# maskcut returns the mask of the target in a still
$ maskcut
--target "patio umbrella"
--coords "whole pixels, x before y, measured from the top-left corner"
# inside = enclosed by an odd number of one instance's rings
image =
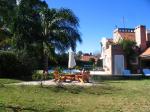
[[[74,52],[70,51],[69,54],[69,55],[68,68],[71,70],[72,68],[76,66],[76,64],[74,56]],[[70,71],[70,72],[71,72],[71,71]]]

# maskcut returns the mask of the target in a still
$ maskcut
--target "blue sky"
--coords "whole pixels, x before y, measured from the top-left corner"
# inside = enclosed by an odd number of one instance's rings
[[[79,19],[80,21],[80,26],[79,31],[81,32],[81,36],[83,40],[83,44],[78,44],[77,49],[77,51],[81,50],[81,51],[89,53],[90,52],[100,52],[100,45],[99,43],[102,37],[112,37],[112,33],[116,25],[119,27],[124,27],[123,22],[123,18],[124,16],[125,27],[133,28],[140,24],[145,25],[146,25],[146,27],[150,29],[150,0],[46,0],[50,8],[60,8],[62,7],[71,9]]]

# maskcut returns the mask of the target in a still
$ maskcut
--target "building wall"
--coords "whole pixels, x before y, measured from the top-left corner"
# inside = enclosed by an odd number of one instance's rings
[[[117,55],[124,55],[122,48],[118,45],[109,45],[109,48],[106,49],[104,54],[103,63],[103,67],[104,69],[107,74],[114,74],[114,56]],[[126,67],[126,62],[125,65]]]
[[[112,68],[111,55],[111,46],[106,44],[108,44],[108,39],[104,38],[102,38],[101,43],[101,58],[103,61],[103,68],[107,74],[113,74],[111,72]]]
[[[113,45],[111,46],[112,54],[112,74],[114,74],[114,71],[115,67],[114,69],[115,65],[113,64],[115,64],[114,61],[115,55],[124,55],[123,51],[121,47],[122,46],[117,45]],[[125,65],[124,66],[126,67],[126,63],[124,63]],[[125,60],[124,58],[124,62],[127,62]]]
[[[116,29],[118,30],[115,30],[113,34],[114,40],[114,42],[117,42],[121,39],[128,39],[134,41],[135,41],[135,34],[133,30],[129,31],[127,30],[129,29],[122,30]]]
[[[113,39],[116,44],[121,38],[122,40],[122,38],[119,32],[117,31],[113,33],[113,35],[114,39]]]
[[[150,30],[147,31],[145,26],[141,25],[139,26],[134,29],[132,28],[133,29],[127,28],[119,28],[115,30],[114,29],[113,36],[113,40],[114,42],[118,42],[119,40],[125,38],[123,39],[128,39],[136,42],[138,47],[142,50],[139,52],[143,52],[146,49],[148,44],[146,45],[147,41],[149,41],[150,43],[150,34]],[[103,67],[106,72],[106,73],[113,74],[114,74],[114,59],[115,55],[124,55],[122,48],[118,45],[109,45],[109,47],[107,47],[108,39],[104,39],[104,42],[102,42],[102,55],[103,63]],[[127,67],[126,64],[126,59],[124,59],[125,65],[124,64],[125,69]],[[149,42],[149,46],[150,44]]]
[[[106,73],[111,74],[112,74],[112,53],[111,49],[112,51],[111,46],[110,44],[109,47],[105,50],[104,54],[103,63],[103,67]]]
[[[139,46],[140,48],[141,42],[141,33],[140,28],[136,28],[138,29],[135,29],[135,34],[137,46]]]
[[[150,41],[150,30],[147,30],[146,33],[146,41]]]
[[[150,41],[150,33],[147,34],[147,39],[145,40]]]
[[[137,46],[141,48],[141,51],[144,51],[146,48],[146,27],[141,25],[135,28],[135,37],[137,38],[135,38],[137,45]]]
[[[101,39],[101,59],[103,59],[105,54],[106,47],[107,43],[107,39],[105,37]]]

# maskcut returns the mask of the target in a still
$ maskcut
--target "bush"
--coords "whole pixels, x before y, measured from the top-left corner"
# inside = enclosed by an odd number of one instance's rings
[[[96,66],[98,67],[102,67],[103,65],[103,64],[102,60],[98,59],[97,62]]]
[[[1,51],[0,54],[0,77],[11,78],[27,79],[31,78],[33,70],[30,66],[29,63],[27,64],[23,62],[18,59],[15,53],[9,51],[5,52],[7,51]],[[32,63],[31,61],[30,63]]]
[[[32,75],[32,80],[34,80],[38,81],[42,79],[43,79],[43,75],[41,73],[37,73],[37,72]]]
[[[79,68],[81,69],[85,68],[85,67],[86,65],[91,66],[93,65],[93,63],[89,61],[85,62],[87,61],[76,60],[76,62]],[[85,69],[89,70],[93,68],[90,67]]]
[[[6,75],[9,76],[12,74],[16,74],[15,73],[17,67],[18,61],[16,57],[13,53],[9,52],[0,52],[0,75],[5,75],[4,78]]]
[[[46,80],[53,79],[53,73],[48,73],[48,74],[45,78],[43,74],[43,73],[36,71],[38,72],[35,72],[32,76],[32,80],[40,81],[41,80]]]

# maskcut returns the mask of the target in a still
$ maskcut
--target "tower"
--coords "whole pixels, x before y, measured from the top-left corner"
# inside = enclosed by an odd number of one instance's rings
[[[146,48],[146,26],[140,25],[136,27],[135,30],[135,40],[137,44],[137,46],[141,48],[141,51],[144,51]]]

